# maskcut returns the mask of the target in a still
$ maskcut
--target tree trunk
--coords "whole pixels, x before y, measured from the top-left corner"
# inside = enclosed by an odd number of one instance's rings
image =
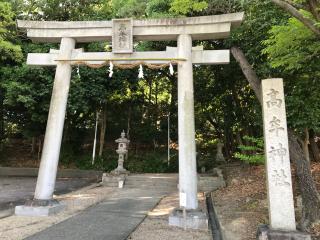
[[[148,100],[150,106],[152,103],[152,80],[149,80],[148,83],[149,87],[149,91]]]
[[[128,117],[127,122],[127,132],[126,136],[129,141],[130,139],[130,135],[131,125],[132,109],[131,103],[129,103]],[[127,153],[125,155],[125,160],[129,159],[128,158],[128,154],[129,152],[128,150]],[[129,150],[129,147],[130,143],[131,142],[127,143],[127,149]]]
[[[307,229],[314,223],[319,221],[320,217],[320,196],[316,188],[316,186],[311,173],[310,164],[305,158],[301,146],[300,146],[296,137],[291,129],[288,129],[288,134],[290,150],[290,156],[292,160],[296,167],[296,174],[298,179],[298,183],[302,198],[302,205],[303,203],[301,224],[303,229]]]
[[[38,162],[40,163],[41,158],[42,144],[42,136],[39,136],[38,141]]]
[[[308,4],[309,4],[310,11],[316,20],[319,21],[320,19],[319,5],[320,5],[318,0],[309,0]]]
[[[100,135],[99,148],[99,157],[101,157],[103,153],[105,140],[106,123],[107,114],[106,111],[106,106],[105,104],[102,110],[101,119]]]
[[[241,68],[243,73],[248,81],[257,98],[261,105],[262,101],[261,82],[255,72],[252,67],[247,60],[244,54],[240,49],[236,47],[232,47],[231,50],[231,52],[234,57],[239,64]]]
[[[130,103],[128,111],[127,127],[127,132],[126,136],[127,134],[127,139],[130,140],[130,136],[131,124],[131,120],[132,110],[131,103]]]
[[[316,142],[315,141],[315,133],[312,128],[309,133],[309,135],[310,139],[309,137],[310,146],[311,150],[314,161],[319,162],[320,160],[320,154],[319,149]]]
[[[31,154],[34,154],[35,153],[36,143],[36,137],[33,136],[31,142]]]
[[[5,133],[4,124],[4,92],[2,88],[0,86],[0,151],[2,150],[3,146],[3,141],[5,137],[4,138]]]
[[[96,152],[96,147],[97,139],[97,135],[99,120],[99,111],[97,111],[96,114],[95,126],[94,131],[94,139],[93,144],[92,159],[92,164],[93,166],[95,162]]]
[[[302,144],[303,144],[303,150],[305,157],[308,162],[310,162],[309,146],[309,131],[306,127],[305,129],[305,135],[304,140]]]
[[[236,138],[237,144],[238,146],[243,145],[244,145],[240,131],[237,131],[236,134]],[[244,153],[244,151],[239,149],[237,150],[241,152],[239,153]]]
[[[303,207],[303,217],[301,220],[301,224],[304,230],[310,227],[312,223],[314,223],[320,220],[320,196],[316,188],[316,186],[311,174],[310,164],[305,157],[302,149],[298,142],[296,137],[291,129],[288,129],[288,133],[289,147],[290,157],[296,167],[296,174],[300,191],[301,192]],[[240,49],[236,47],[232,47],[231,52],[236,60],[240,65],[241,68],[249,83],[252,87],[261,105],[262,103],[261,81],[259,79],[243,53]]]

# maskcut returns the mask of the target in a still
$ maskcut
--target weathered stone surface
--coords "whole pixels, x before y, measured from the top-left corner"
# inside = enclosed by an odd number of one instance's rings
[[[133,26],[132,19],[114,19],[112,20],[113,26],[112,47],[112,51],[115,53],[132,53],[133,51],[133,35],[132,37],[133,32],[132,30]]]
[[[219,39],[228,37],[230,33],[230,28],[234,26],[239,26],[244,17],[244,13],[237,13],[187,18],[180,18],[145,20],[133,20],[133,33],[135,40],[151,40],[155,41],[164,40],[177,40],[178,34],[190,34],[194,40],[215,39]],[[110,40],[113,34],[112,27],[112,21],[84,21],[68,22],[46,21],[24,21],[18,20],[18,27],[28,29],[27,34],[33,41],[44,42],[59,42],[62,37],[72,37],[78,42],[86,42]]]
[[[138,59],[151,59],[145,62],[152,64],[160,64],[169,63],[171,58],[172,59],[178,58],[177,52],[177,48],[170,48],[165,51],[155,51],[135,52],[130,55],[131,61],[125,60],[129,57],[125,54],[120,55],[110,52],[81,52],[76,49],[73,52],[70,60],[75,60],[69,63],[72,65],[78,65],[77,60],[85,61],[89,64],[99,64],[103,63],[107,59],[118,59],[117,64],[125,64],[132,63],[133,60]],[[228,64],[230,61],[230,50],[192,50],[192,64],[203,65]],[[27,64],[35,66],[53,66],[57,65],[59,57],[58,53],[54,52],[48,53],[29,53],[27,59]],[[93,58],[96,61],[92,61]],[[173,61],[172,64],[176,64]],[[169,60],[162,60],[167,59]]]
[[[50,106],[47,124],[42,153],[35,193],[35,198],[38,199],[47,200],[52,199],[52,197],[54,190],[57,172],[64,124],[65,115],[70,84],[72,68],[70,64],[58,63],[56,70]],[[75,40],[71,38],[62,38],[60,46],[59,56],[63,58],[70,58],[75,45]]]
[[[311,240],[311,236],[309,234],[301,232],[295,231],[286,231],[274,230],[270,230],[267,225],[262,225],[260,226],[259,226],[257,234],[257,240]]]
[[[180,203],[180,207],[184,207],[187,209],[198,209],[197,188],[197,178],[196,155],[195,130],[194,105],[193,67],[192,64],[192,39],[190,35],[180,35],[178,39],[178,55],[186,59],[186,61],[179,62],[178,67],[178,130],[179,152],[179,183]]]
[[[216,162],[225,163],[225,159],[223,155],[222,151],[224,144],[219,142],[217,145],[217,149],[216,160],[215,158]]]
[[[276,231],[269,231],[268,234],[268,240],[311,240],[311,236],[308,234],[294,231],[290,232]]]
[[[269,214],[270,228],[274,230],[286,230],[291,231],[296,229],[292,187],[288,142],[287,127],[285,105],[282,79],[266,79],[262,81],[263,105],[263,112],[264,132],[267,180],[268,197],[269,207]]]
[[[223,176],[215,176],[212,174],[198,174],[198,188],[200,192],[210,192],[226,186],[226,184],[223,178]]]
[[[110,174],[104,173],[102,177],[102,183],[104,186],[122,188],[123,186],[123,184],[125,184],[127,174]],[[122,182],[122,186],[120,187],[121,182]]]
[[[130,172],[125,169],[124,166],[125,155],[128,153],[128,144],[131,142],[125,137],[125,133],[124,130],[121,134],[121,137],[114,142],[118,143],[118,148],[116,151],[118,154],[118,164],[117,168],[112,171],[111,173],[117,175],[129,174]],[[122,181],[121,179],[119,182]]]
[[[59,203],[48,206],[29,206],[25,205],[17,206],[15,208],[15,215],[22,216],[48,216],[56,214],[63,210],[65,207],[65,205]]]
[[[170,214],[169,219],[169,225],[174,226],[181,227],[179,228],[196,229],[208,229],[208,218],[206,214],[200,210],[186,210],[184,213],[184,209],[176,209]]]

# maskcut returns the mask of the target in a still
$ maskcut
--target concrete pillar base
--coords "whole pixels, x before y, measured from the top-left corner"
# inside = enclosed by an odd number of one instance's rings
[[[288,231],[274,230],[268,229],[270,228],[266,225],[262,225],[260,226],[259,226],[257,234],[257,240],[311,240],[311,236],[309,234],[297,231]]]
[[[24,205],[16,206],[15,209],[15,215],[20,216],[48,216],[56,214],[60,212],[65,209],[65,205],[60,203],[56,200],[43,200],[33,199],[35,200],[27,201]]]
[[[184,209],[178,208],[172,211],[169,217],[169,225],[172,226],[176,226],[181,228],[192,229],[200,229],[207,230],[208,228],[208,218],[206,214],[200,210],[186,210],[184,214]]]

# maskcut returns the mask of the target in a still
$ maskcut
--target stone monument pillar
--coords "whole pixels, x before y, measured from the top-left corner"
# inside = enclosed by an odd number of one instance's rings
[[[272,240],[283,239],[290,239],[294,240],[303,239],[310,239],[310,236],[302,233],[296,232],[296,227],[293,196],[289,152],[288,140],[286,116],[283,85],[283,79],[266,79],[262,80],[263,116],[264,130],[265,150],[266,162],[267,184],[269,211],[269,229],[260,230],[260,237],[264,234],[266,238],[258,238],[261,239],[268,239]]]
[[[116,169],[111,172],[114,174],[127,174],[130,172],[126,170],[123,165],[124,163],[125,155],[126,155],[128,151],[127,147],[130,141],[125,137],[125,133],[124,130],[121,134],[121,137],[114,142],[118,143],[118,149],[115,151],[119,154],[118,161],[118,165]]]
[[[218,163],[224,163],[226,162],[224,157],[223,154],[222,150],[224,146],[224,144],[220,142],[218,142],[217,145],[217,152],[215,160]]]

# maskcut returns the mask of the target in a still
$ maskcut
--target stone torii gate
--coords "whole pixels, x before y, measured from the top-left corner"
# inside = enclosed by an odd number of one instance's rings
[[[193,64],[228,64],[230,56],[229,50],[204,50],[198,47],[192,49],[192,40],[224,39],[229,36],[231,28],[239,26],[243,19],[244,13],[229,14],[188,18],[145,20],[117,19],[110,21],[60,22],[48,21],[18,21],[18,27],[27,30],[27,36],[35,42],[60,42],[60,50],[52,50],[48,53],[28,53],[27,65],[44,66],[56,66],[56,71],[40,166],[34,198],[31,203],[16,208],[16,214],[25,215],[48,215],[61,209],[61,205],[53,200],[56,177],[68,95],[70,84],[72,65],[78,65],[79,62],[89,64],[99,64],[110,61],[119,64],[126,64],[140,61],[151,64],[157,64],[174,63],[178,64],[178,119],[179,151],[179,180],[180,206],[187,210],[198,210],[197,187],[196,153],[195,138],[193,78]],[[142,52],[133,52],[133,40],[140,41],[166,41],[170,40],[177,41],[177,48],[167,47],[166,51]],[[81,49],[75,49],[75,44],[79,42],[112,41],[112,52],[85,52]]]

